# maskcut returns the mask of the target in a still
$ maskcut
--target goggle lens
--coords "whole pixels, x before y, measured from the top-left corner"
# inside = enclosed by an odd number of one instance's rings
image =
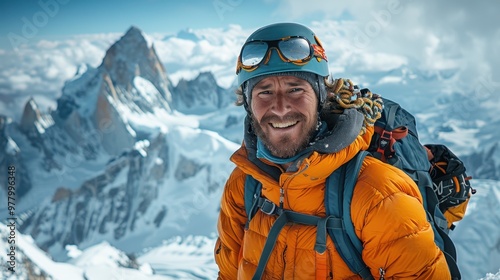
[[[253,71],[258,68],[261,63],[266,63],[270,56],[271,49],[275,49],[281,59],[285,62],[290,62],[297,65],[303,65],[309,62],[314,57],[327,61],[327,58],[323,48],[319,43],[316,45],[310,43],[305,37],[287,37],[278,40],[262,41],[255,41],[247,42],[243,47],[239,57],[236,71],[237,75],[242,69],[249,72]]]
[[[264,58],[267,52],[268,48],[268,44],[265,42],[255,41],[257,42],[251,42],[245,45],[242,51],[241,56],[241,62],[244,66],[251,67],[259,64]]]
[[[311,47],[309,42],[303,38],[298,37],[296,38],[288,38],[285,40],[269,41],[271,42],[261,41],[255,41],[247,43],[242,49],[241,58],[241,62],[244,67],[252,67],[257,65],[262,62],[270,48],[277,47],[282,56],[292,62],[300,62],[311,57]]]
[[[311,48],[309,42],[303,38],[291,38],[287,40],[279,41],[278,47],[281,52],[283,56],[291,61],[301,61],[307,58],[311,55]]]

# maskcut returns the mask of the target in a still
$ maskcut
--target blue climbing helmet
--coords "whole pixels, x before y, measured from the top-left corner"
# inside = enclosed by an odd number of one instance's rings
[[[328,76],[329,72],[326,54],[320,41],[313,31],[305,26],[295,23],[277,23],[262,27],[250,35],[242,47],[238,59],[236,72],[238,79],[238,85],[244,89],[250,79],[261,77],[269,75],[282,75],[287,72],[299,77],[307,77],[306,80],[311,83],[311,77],[315,78],[312,85],[318,95],[319,106],[323,104],[326,98],[326,91],[324,88],[324,78]]]

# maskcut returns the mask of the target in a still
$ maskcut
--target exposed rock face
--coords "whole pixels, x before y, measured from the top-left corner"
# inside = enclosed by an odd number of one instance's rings
[[[66,245],[77,245],[82,248],[94,245],[97,240],[106,240],[126,250],[137,251],[150,242],[159,242],[144,238],[145,244],[130,241],[135,237],[154,232],[163,236],[171,236],[168,232],[177,233],[187,226],[191,215],[206,215],[208,224],[213,226],[217,205],[209,202],[220,198],[220,193],[232,164],[226,160],[232,151],[224,149],[210,157],[201,157],[183,143],[172,142],[187,133],[182,128],[181,131],[161,134],[140,146],[129,150],[110,160],[100,174],[87,180],[78,188],[73,190],[63,187],[59,188],[50,200],[40,205],[39,209],[25,221],[20,230],[31,235],[36,241],[39,247],[48,251],[56,257],[60,255]],[[204,155],[210,154],[214,147],[221,147],[222,143],[210,133],[204,134],[194,133],[186,139],[188,143],[198,142],[197,148]],[[189,225],[208,235],[211,231],[207,225]]]
[[[96,105],[96,109],[91,119],[93,125],[97,130],[103,148],[111,155],[118,155],[124,150],[128,149],[134,145],[135,141],[135,133],[122,119],[118,111],[110,101],[111,97],[108,95],[101,92],[98,96]]]
[[[67,83],[63,89],[63,95],[58,101],[58,115],[61,122],[77,142],[82,142],[82,125],[89,126],[90,132],[101,139],[103,148],[109,155],[118,155],[122,150],[131,148],[135,142],[135,132],[128,125],[124,116],[130,113],[154,113],[156,108],[170,112],[172,98],[169,89],[169,83],[165,69],[159,60],[153,46],[149,46],[141,31],[132,26],[121,39],[112,45],[106,54],[101,65],[95,69],[87,66],[79,71],[79,76]]]
[[[52,199],[50,204],[46,204],[33,216],[26,220],[21,230],[27,230],[38,243],[41,248],[48,250],[52,246],[59,242],[63,248],[66,244],[81,244],[96,236],[105,235],[117,240],[123,238],[126,233],[135,229],[136,220],[147,211],[152,202],[157,197],[159,184],[164,177],[162,175],[159,180],[145,180],[146,177],[159,177],[150,175],[154,172],[166,172],[168,167],[159,168],[150,162],[155,157],[144,157],[134,149],[112,160],[101,174],[84,182],[81,187],[73,191],[63,188],[58,189]],[[168,151],[168,145],[164,141],[154,146],[155,151],[148,150],[156,155]],[[53,220],[58,220],[58,226],[51,226]],[[162,222],[158,221],[158,225]]]
[[[236,99],[235,94],[230,90],[224,89],[218,86],[213,74],[209,72],[205,72],[199,74],[194,80],[188,81],[183,79],[179,81],[173,92],[174,103],[177,110],[187,113],[197,113],[197,114],[215,111],[234,103]]]
[[[17,129],[17,127],[11,123],[7,117],[0,115],[0,168],[5,171],[0,173],[0,192],[3,192],[2,196],[4,198],[3,194],[7,194],[9,182],[14,183],[9,185],[15,187],[16,200],[22,201],[24,195],[32,188],[32,184],[30,174],[23,160],[20,148],[19,148],[14,140],[10,136],[8,130]],[[15,181],[8,180],[8,177],[13,177]],[[3,207],[7,207],[7,203],[5,203]],[[6,209],[3,213],[8,213]]]
[[[130,103],[134,104],[140,109],[144,111],[151,111],[151,107],[161,106],[170,110],[171,95],[168,89],[168,81],[166,71],[159,59],[153,46],[149,46],[141,31],[135,27],[131,27],[122,38],[110,47],[107,52],[100,67],[107,76],[104,80],[107,82],[107,87],[108,93],[123,103]],[[143,95],[134,83],[135,77],[141,77],[150,82],[155,87],[159,94],[154,96],[152,95],[147,96]]]

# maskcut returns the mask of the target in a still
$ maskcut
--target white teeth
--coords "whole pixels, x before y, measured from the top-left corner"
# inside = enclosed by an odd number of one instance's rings
[[[271,125],[275,128],[284,128],[292,126],[296,124],[297,122],[296,120],[295,122],[291,122],[277,123],[271,123]]]

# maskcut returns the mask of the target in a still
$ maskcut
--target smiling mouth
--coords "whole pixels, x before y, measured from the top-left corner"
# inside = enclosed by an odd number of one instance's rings
[[[292,126],[293,126],[299,122],[297,121],[291,121],[287,122],[276,122],[270,123],[273,128],[280,128],[280,129],[284,128],[288,128]]]

